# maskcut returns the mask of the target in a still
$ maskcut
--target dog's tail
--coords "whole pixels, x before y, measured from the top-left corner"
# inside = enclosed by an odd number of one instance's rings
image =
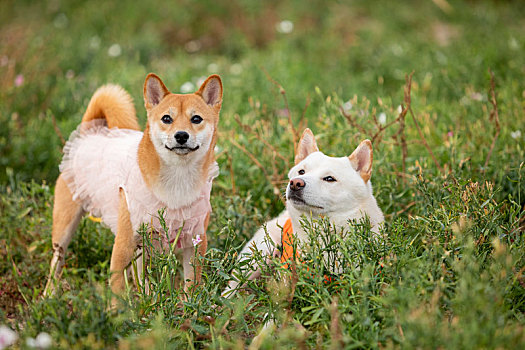
[[[82,119],[82,124],[97,119],[105,119],[108,128],[114,128],[114,127],[126,129],[140,130],[131,96],[120,86],[111,84],[107,84],[96,90],[89,103],[86,111]]]

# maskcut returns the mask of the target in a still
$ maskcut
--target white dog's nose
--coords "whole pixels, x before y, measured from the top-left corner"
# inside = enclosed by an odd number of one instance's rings
[[[289,186],[292,191],[298,191],[305,187],[305,181],[299,178],[293,178],[295,179],[291,179],[290,182]]]

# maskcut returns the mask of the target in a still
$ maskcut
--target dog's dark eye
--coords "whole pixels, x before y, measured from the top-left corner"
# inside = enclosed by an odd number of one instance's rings
[[[324,181],[331,182],[335,182],[337,181],[334,177],[330,176],[327,176],[323,178]]]
[[[199,124],[201,123],[203,119],[202,117],[198,115],[194,115],[190,120],[191,120],[191,123],[195,124]]]
[[[302,170],[299,170],[298,174],[301,175],[305,174],[305,170],[301,169]]]
[[[170,115],[164,115],[161,119],[161,121],[165,124],[170,124],[174,121],[173,120]]]

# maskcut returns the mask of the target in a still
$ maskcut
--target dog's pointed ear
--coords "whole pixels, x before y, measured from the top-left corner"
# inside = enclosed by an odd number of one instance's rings
[[[144,87],[144,97],[145,105],[146,109],[150,109],[160,103],[160,102],[169,92],[168,90],[162,81],[157,75],[151,73],[146,76]]]
[[[302,136],[297,146],[295,160],[295,166],[304,159],[310,154],[319,151],[318,147],[315,140],[315,136],[309,128],[306,128],[304,131]]]
[[[369,180],[371,176],[373,156],[372,143],[368,139],[361,142],[354,152],[348,157],[352,166],[361,176],[365,183]]]
[[[210,75],[204,82],[196,93],[197,95],[201,96],[206,103],[212,107],[216,108],[216,109],[220,110],[222,103],[223,92],[223,88],[221,79],[219,75]]]

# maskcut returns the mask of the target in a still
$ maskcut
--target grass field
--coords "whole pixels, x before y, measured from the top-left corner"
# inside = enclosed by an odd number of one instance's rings
[[[266,1],[237,0],[227,1],[23,1],[3,0],[0,13],[0,260],[0,322],[18,333],[17,347],[28,348],[27,340],[45,332],[52,336],[53,348],[246,348],[268,317],[277,319],[279,326],[264,342],[261,348],[525,348],[525,191],[523,182],[525,150],[525,5],[518,1]],[[225,89],[217,153],[221,175],[214,181],[208,253],[203,260],[205,281],[184,300],[179,287],[180,266],[174,257],[151,254],[150,294],[132,289],[119,310],[110,310],[111,294],[107,285],[113,234],[99,224],[83,219],[68,252],[60,294],[45,300],[40,299],[51,257],[51,210],[62,145],[77,125],[95,88],[110,81],[121,85],[133,96],[141,125],[146,121],[141,88],[147,72],[158,73],[172,92],[194,90],[203,76],[220,73]],[[331,156],[349,155],[362,139],[370,138],[374,145],[373,191],[386,217],[385,240],[379,246],[371,244],[367,225],[349,224],[349,235],[339,247],[352,262],[335,284],[325,286],[315,248],[303,260],[312,263],[299,266],[293,299],[281,286],[284,273],[273,264],[266,264],[266,278],[248,284],[251,289],[228,301],[220,296],[235,263],[235,254],[262,223],[281,211],[287,171],[293,161],[293,141],[306,125],[315,132],[320,149]],[[309,228],[312,237],[329,228],[322,222]]]

